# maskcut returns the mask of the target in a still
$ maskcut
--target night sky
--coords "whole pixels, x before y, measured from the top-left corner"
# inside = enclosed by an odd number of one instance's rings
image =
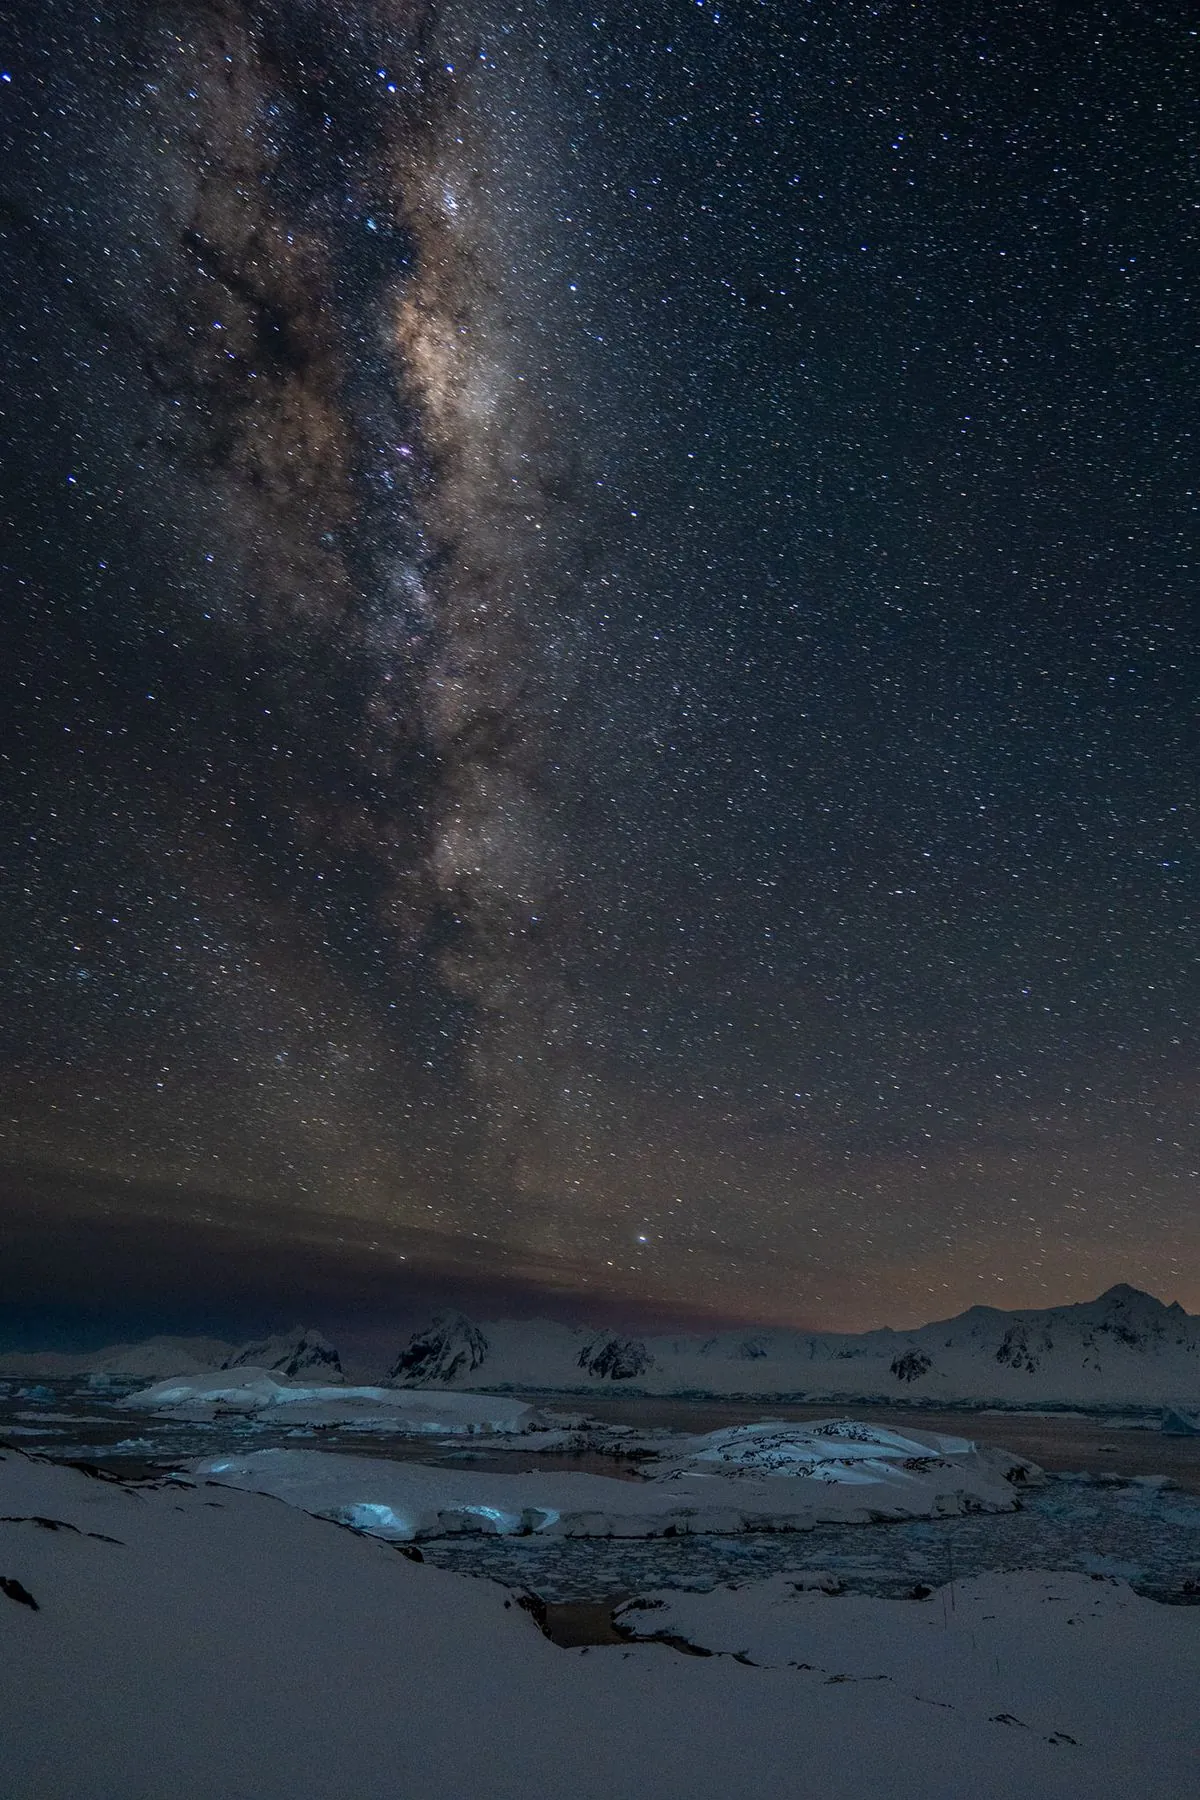
[[[1052,1305],[1128,1280],[1200,1312],[1197,877],[1196,329],[1196,22],[1186,5],[785,0],[451,1],[25,0],[11,8],[0,92],[4,414],[0,1113],[1,1301],[24,1308],[370,1316],[432,1300],[590,1318],[730,1317],[843,1329],[943,1317],[972,1303]]]

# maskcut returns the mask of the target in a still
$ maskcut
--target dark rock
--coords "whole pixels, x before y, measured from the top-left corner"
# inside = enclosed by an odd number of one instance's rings
[[[652,1366],[652,1357],[643,1342],[606,1333],[589,1341],[579,1353],[578,1366],[592,1375],[614,1380],[632,1379]]]
[[[922,1352],[915,1350],[910,1350],[892,1360],[891,1372],[898,1380],[909,1383],[921,1378],[927,1374],[932,1366],[930,1358]]]
[[[488,1340],[480,1330],[460,1313],[438,1314],[425,1329],[413,1335],[388,1372],[387,1380],[403,1386],[446,1385],[458,1377],[471,1374],[483,1365],[489,1352]]]
[[[0,1590],[13,1601],[24,1605],[33,1610],[40,1610],[38,1603],[20,1581],[11,1577],[0,1577]]]

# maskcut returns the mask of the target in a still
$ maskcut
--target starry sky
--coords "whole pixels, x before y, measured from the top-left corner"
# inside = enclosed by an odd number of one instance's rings
[[[1200,1146],[1197,1129],[1195,373],[1197,252],[1195,24],[1185,6],[816,0],[446,0],[26,0],[10,9],[0,91],[4,383],[0,1114],[1,1302],[11,1309],[367,1318],[437,1301],[592,1319],[728,1318],[842,1329],[943,1317],[970,1304],[1053,1305],[1128,1280],[1200,1312]]]

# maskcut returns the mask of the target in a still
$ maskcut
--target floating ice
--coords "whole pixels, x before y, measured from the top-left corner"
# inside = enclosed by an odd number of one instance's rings
[[[270,1413],[273,1422],[302,1425],[349,1426],[362,1430],[382,1430],[407,1435],[508,1434],[535,1431],[543,1426],[542,1416],[531,1404],[514,1398],[470,1393],[404,1390],[371,1386],[311,1385],[288,1382],[263,1369],[247,1368],[236,1372],[207,1373],[166,1380],[130,1396],[122,1404],[129,1408],[197,1418],[210,1418],[216,1411],[251,1414]]]
[[[386,1537],[417,1538],[473,1531],[509,1535],[651,1537],[698,1533],[809,1529],[819,1523],[894,1520],[1011,1510],[1018,1504],[1013,1483],[1035,1471],[1024,1460],[964,1440],[864,1426],[848,1434],[838,1421],[836,1430],[770,1424],[682,1440],[681,1454],[664,1457],[640,1479],[624,1480],[576,1472],[497,1473],[476,1468],[451,1468],[307,1450],[274,1449],[192,1464],[193,1474],[232,1486],[266,1492],[311,1512]]]

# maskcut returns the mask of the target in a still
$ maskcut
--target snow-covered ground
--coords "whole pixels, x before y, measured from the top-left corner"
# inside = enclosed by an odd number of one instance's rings
[[[199,1461],[191,1472],[210,1481],[268,1493],[311,1512],[400,1542],[466,1531],[502,1535],[654,1537],[696,1533],[805,1530],[823,1522],[869,1522],[1014,1510],[1031,1469],[1023,1460],[958,1439],[838,1421],[787,1428],[775,1421],[675,1441],[659,1438],[664,1454],[645,1463],[645,1478],[631,1481],[572,1471],[509,1473],[278,1448]]]
[[[1193,1791],[1200,1744],[1196,1713],[1180,1699],[1200,1688],[1200,1609],[1156,1607],[1100,1583],[1056,1601],[1028,1582],[963,1598],[883,1606],[867,1634],[839,1625],[838,1598],[803,1622],[805,1655],[780,1654],[801,1642],[789,1623],[761,1627],[762,1605],[745,1601],[735,1630],[711,1612],[676,1621],[699,1642],[732,1636],[751,1663],[809,1661],[814,1667],[750,1666],[731,1655],[687,1656],[661,1644],[559,1650],[501,1587],[408,1562],[389,1547],[259,1495],[205,1485],[134,1489],[0,1451],[0,1792],[25,1800],[331,1800],[510,1800],[570,1794],[574,1800],[796,1800],[817,1792],[833,1800],[1003,1800],[1022,1793],[1049,1800],[1177,1800]],[[642,1615],[653,1629],[668,1608]]]
[[[1161,1734],[1152,1747],[1160,1776],[1179,1796],[1196,1791],[1200,1751],[1200,1610],[1164,1607],[1134,1594],[1124,1582],[1095,1575],[1026,1573],[987,1575],[949,1585],[919,1601],[828,1595],[813,1576],[801,1581],[786,1577],[703,1593],[662,1592],[641,1597],[618,1611],[617,1623],[639,1637],[675,1639],[711,1652],[743,1657],[760,1667],[791,1668],[820,1683],[888,1684],[922,1704],[1029,1733],[1065,1747],[1106,1743],[1112,1758],[1106,1791],[1132,1796],[1145,1793],[1144,1774],[1129,1739],[1150,1748],[1135,1722],[1152,1715]]]
[[[138,1343],[112,1345],[90,1352],[7,1352],[0,1354],[0,1375],[26,1380],[63,1380],[92,1377],[99,1383],[132,1379],[151,1380],[246,1366],[265,1369],[289,1379],[303,1375],[318,1376],[324,1384],[343,1380],[339,1352],[317,1331],[297,1326],[292,1331],[237,1347],[219,1339],[159,1335]]]

